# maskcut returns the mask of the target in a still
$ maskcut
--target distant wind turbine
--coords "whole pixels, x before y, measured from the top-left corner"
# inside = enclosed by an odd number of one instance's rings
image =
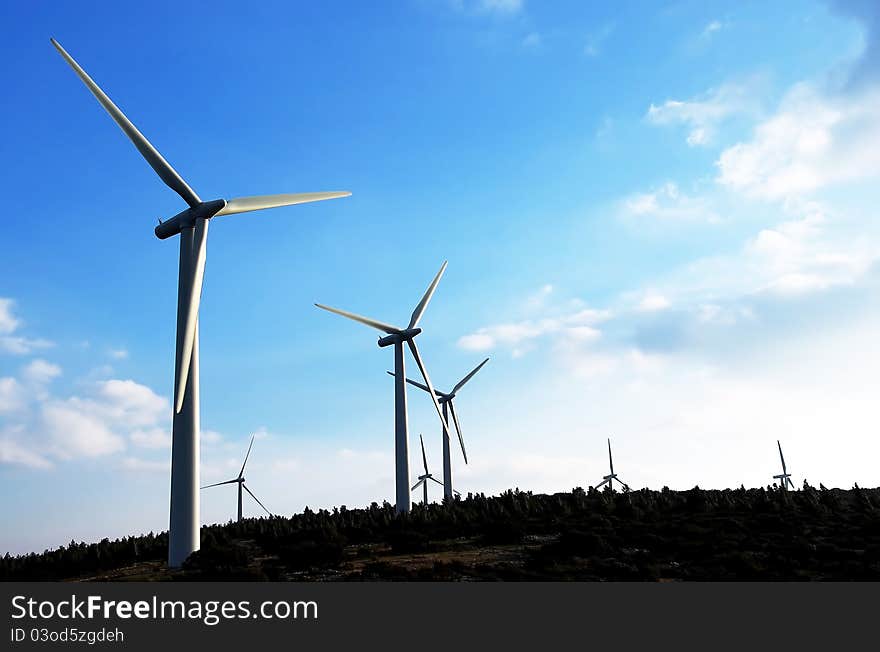
[[[243,493],[242,490],[246,491],[266,512],[270,517],[272,514],[245,484],[244,470],[249,457],[254,440],[255,435],[252,437],[242,466],[240,472],[236,478],[229,480],[208,485],[201,487],[203,489],[227,484],[238,483],[237,520],[241,521],[243,517],[242,512]]]
[[[158,225],[154,231],[157,238],[164,239],[180,234],[176,346],[175,368],[168,564],[172,567],[179,567],[189,555],[200,548],[199,457],[199,412],[198,316],[206,259],[206,244],[209,220],[214,217],[348,196],[348,191],[269,195],[215,200],[204,202],[57,41],[50,39],[53,45],[166,185],[182,197],[188,208]]]
[[[610,490],[613,490],[613,481],[616,481],[620,483],[625,491],[630,491],[630,487],[620,479],[614,471],[612,454],[611,450],[610,439],[608,439],[608,450],[610,471],[609,475],[603,476],[603,481],[596,485],[596,490],[607,483]]]
[[[396,513],[409,512],[411,506],[408,458],[408,430],[406,400],[405,368],[403,344],[407,344],[429,391],[436,411],[441,421],[444,432],[448,437],[448,427],[440,408],[436,395],[414,340],[422,331],[417,326],[447,266],[445,261],[412,313],[408,326],[404,329],[366,317],[317,303],[317,307],[340,315],[384,332],[386,336],[378,339],[378,347],[394,346],[395,374],[395,465]]]
[[[416,491],[421,485],[423,489],[423,504],[428,505],[428,480],[432,481],[442,486],[442,483],[435,479],[428,469],[428,465],[425,450],[424,443],[421,433],[420,435],[421,450],[423,459],[424,471],[423,475],[418,476],[418,481],[411,489],[411,491]]]
[[[448,417],[451,412],[465,463],[468,463],[465,447],[459,421],[454,406],[453,400],[466,383],[488,362],[490,358],[486,358],[456,384],[450,392],[446,393],[435,390],[437,399],[443,410],[443,419],[448,425],[449,421]],[[444,497],[452,497],[454,492],[452,480],[450,445],[448,432],[444,427],[442,432],[443,456],[443,475]],[[431,391],[426,386],[414,380],[407,378],[406,382],[427,392]],[[395,377],[395,372],[387,371],[390,376]]]
[[[783,474],[774,475],[773,478],[779,481],[781,487],[784,491],[789,487],[794,489],[794,485],[791,479],[791,475],[787,471],[786,465],[779,440],[777,442]]]

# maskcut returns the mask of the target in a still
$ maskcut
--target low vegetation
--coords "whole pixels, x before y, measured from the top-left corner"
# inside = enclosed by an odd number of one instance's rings
[[[391,504],[374,504],[365,509],[306,510],[293,516],[253,519],[202,528],[202,549],[188,559],[183,569],[169,572],[164,566],[168,534],[152,534],[90,544],[72,542],[65,548],[0,559],[0,580],[652,580],[880,580],[880,489],[817,489],[805,484],[802,490],[785,492],[775,488],[720,490],[641,490],[628,493],[576,489],[569,493],[543,495],[515,490],[491,497],[479,494],[441,504],[414,505],[411,514],[397,517]]]

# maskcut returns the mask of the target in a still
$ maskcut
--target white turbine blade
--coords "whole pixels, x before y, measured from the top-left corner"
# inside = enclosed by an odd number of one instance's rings
[[[412,314],[408,328],[415,328],[422,316],[435,290],[437,285],[447,266],[447,261],[444,261],[439,271],[427,289],[421,300],[414,310]]]
[[[400,333],[400,329],[394,326],[349,312],[324,305],[316,303],[315,305],[320,308],[328,311],[348,318],[379,330],[388,334]]]
[[[596,490],[597,489],[610,482],[611,480],[611,478],[607,478],[595,486]]]
[[[610,437],[607,441],[608,454],[609,458],[610,474],[613,475],[614,473],[612,456],[610,442]]]
[[[432,477],[431,477],[427,479],[429,479],[437,484],[441,486],[444,486],[443,483]]]
[[[463,441],[463,437],[458,418],[454,408],[453,400],[448,400],[449,409],[451,413],[459,441],[465,463],[468,464],[467,456],[465,448]]]
[[[786,480],[789,486],[793,489],[794,489],[794,485],[790,477],[787,477]]]
[[[452,389],[451,394],[456,394],[477,372],[489,361],[488,357],[482,362],[468,374]]]
[[[242,483],[242,486],[262,508],[266,511],[269,516],[272,516],[272,514],[262,503],[244,483]]]
[[[249,446],[247,450],[246,456],[238,476],[240,479],[243,475],[244,470],[250,454],[252,446],[254,442],[255,435],[252,435]]]
[[[780,457],[783,470],[783,473],[787,473],[786,465],[781,448],[781,444],[778,439],[777,441]]]
[[[425,480],[423,479],[418,481],[411,489],[411,491],[414,491],[423,484],[424,484]]]
[[[314,202],[348,196],[352,193],[348,191],[328,191],[324,192],[267,195],[236,198],[227,201],[226,206],[216,213],[214,217],[298,204]]]
[[[406,382],[426,392],[431,391],[425,385],[409,378],[405,378]],[[438,396],[443,397],[448,396],[448,394],[435,389],[435,392]],[[395,373],[391,371],[387,371],[388,374],[393,377],[397,377]]]
[[[421,434],[420,435],[421,450],[422,454],[425,474],[429,474],[424,444],[423,438]]]
[[[236,479],[229,480],[212,484],[200,487],[200,489],[203,489],[233,483],[238,482],[238,481],[237,477]]]
[[[428,388],[428,392],[431,397],[434,406],[442,425],[445,436],[450,437],[448,425],[444,418],[436,395],[416,345],[413,339],[408,339],[407,343],[414,359]]]
[[[54,38],[49,40],[97,99],[166,185],[176,192],[192,207],[202,203],[198,196],[153,146],[67,52]]]
[[[208,229],[208,219],[197,219],[194,231],[194,257],[195,261],[189,293],[189,301],[184,318],[183,344],[177,363],[177,385],[175,389],[175,410],[178,414],[182,409],[198,321],[198,317],[204,274],[206,258],[206,244]]]

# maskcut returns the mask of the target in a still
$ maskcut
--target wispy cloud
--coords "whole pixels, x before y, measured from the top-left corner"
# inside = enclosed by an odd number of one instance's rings
[[[521,43],[524,48],[531,49],[536,49],[540,47],[543,40],[541,36],[538,32],[530,32],[523,38]]]
[[[158,395],[149,388],[131,379],[79,379],[76,384],[81,392],[66,397],[52,396],[52,382],[62,374],[61,366],[43,358],[35,358],[23,366],[18,377],[9,376],[0,378],[0,414],[4,418],[0,435],[0,462],[47,469],[52,464],[51,460],[70,460],[114,454],[125,450],[129,444],[146,448],[160,448],[168,445],[170,436],[164,428],[170,409],[169,400]],[[4,298],[0,303],[0,330],[7,339],[21,327],[22,321],[12,314],[13,301]]]
[[[720,222],[721,218],[707,197],[696,195],[689,195],[681,191],[675,182],[666,182],[657,188],[646,192],[638,192],[625,197],[620,203],[620,213],[623,218],[641,220],[649,219],[685,222],[699,222],[716,223]]]
[[[50,348],[55,344],[51,341],[40,338],[30,338],[15,334],[24,323],[13,315],[14,300],[7,298],[0,298],[0,353],[6,353],[14,355],[26,355],[38,350]]]
[[[738,143],[724,150],[717,161],[719,184],[757,198],[776,200],[802,196],[825,187],[845,182],[880,177],[880,89],[870,89],[854,95],[836,96],[823,94],[809,84],[800,84],[788,93],[776,113],[756,126],[750,140]]]
[[[122,458],[120,465],[122,469],[129,471],[151,473],[161,473],[166,474],[170,473],[170,461],[151,460],[130,456]]]
[[[0,335],[7,335],[12,333],[17,329],[21,322],[12,314],[12,310],[14,303],[12,299],[0,297]]]
[[[553,313],[552,317],[505,322],[483,327],[460,337],[457,342],[458,347],[470,351],[487,351],[502,347],[510,350],[513,357],[519,357],[528,352],[535,341],[547,337],[583,342],[595,340],[601,337],[601,331],[596,326],[611,317],[610,311],[582,307],[579,303],[569,303],[564,306],[548,306],[547,299],[553,291],[553,286],[548,284],[542,287],[538,292],[530,294],[522,303],[527,312],[539,311]]]
[[[722,30],[725,24],[721,21],[716,19],[709,22],[704,28],[701,33],[701,38],[705,39],[709,39],[716,33]]]
[[[122,348],[112,349],[108,350],[108,356],[115,360],[119,360],[128,359],[129,353],[126,349]]]
[[[615,23],[606,23],[587,36],[586,42],[583,49],[584,54],[589,57],[596,57],[600,55],[608,38],[611,36],[615,29]]]
[[[456,10],[466,13],[483,14],[489,14],[501,16],[511,16],[516,15],[523,11],[525,5],[524,0],[449,0],[449,5]]]
[[[688,100],[667,100],[659,105],[650,104],[646,117],[650,123],[663,126],[680,124],[688,127],[687,144],[693,147],[709,145],[715,141],[719,124],[733,116],[743,114],[756,114],[759,108],[754,98],[755,90],[758,80],[754,79],[747,83],[727,83],[709,91],[698,97]]]

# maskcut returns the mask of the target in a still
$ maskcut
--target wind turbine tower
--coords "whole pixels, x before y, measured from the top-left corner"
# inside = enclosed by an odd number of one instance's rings
[[[434,390],[438,401],[442,407],[444,420],[448,425],[450,412],[451,413],[465,463],[468,463],[465,447],[459,421],[454,406],[454,400],[458,393],[463,387],[490,359],[486,358],[456,384],[450,392],[446,393]],[[443,475],[444,497],[451,498],[455,492],[453,487],[452,478],[450,446],[450,442],[447,429],[443,429],[442,433],[443,467]],[[425,385],[414,380],[406,378],[406,382],[421,389],[426,392],[431,392]],[[388,374],[394,377],[394,373],[389,371]]]
[[[778,449],[782,468],[782,474],[774,475],[773,478],[779,481],[779,485],[783,490],[787,490],[789,488],[794,489],[794,485],[791,479],[791,474],[787,472],[786,463],[781,448],[780,440],[777,440]]]
[[[188,208],[166,221],[160,220],[154,234],[161,240],[180,235],[174,395],[168,565],[178,568],[188,556],[200,548],[199,457],[199,360],[198,316],[206,259],[206,245],[209,221],[215,217],[348,196],[348,191],[272,195],[202,201],[196,193],[67,52],[52,38],[53,45],[165,184],[173,190],[188,204]]]
[[[222,485],[235,483],[238,485],[237,518],[239,522],[243,520],[243,490],[247,492],[266,512],[270,517],[272,514],[245,484],[244,472],[254,440],[253,434],[242,466],[240,472],[236,478],[229,480],[201,487],[203,489]]]
[[[423,489],[423,504],[428,505],[428,488],[427,481],[430,480],[442,486],[442,483],[435,479],[429,471],[426,456],[423,438],[421,434],[420,435],[421,451],[422,453],[424,469],[424,474],[418,477],[418,482],[410,489],[415,492],[421,485]]]
[[[610,473],[604,476],[602,481],[596,486],[596,490],[607,483],[609,489],[613,490],[613,481],[618,481],[625,491],[630,491],[630,487],[620,479],[614,470],[612,454],[611,450],[610,439],[608,439],[608,450]]]
[[[314,304],[319,308],[332,312],[374,328],[386,334],[378,340],[378,347],[394,346],[395,376],[395,471],[396,509],[397,513],[409,513],[411,506],[408,458],[408,429],[406,399],[405,366],[403,344],[407,345],[427,387],[444,432],[448,437],[448,427],[440,408],[437,398],[414,339],[423,331],[417,326],[447,266],[445,261],[412,313],[408,326],[402,329],[398,327],[342,310],[319,304]]]

